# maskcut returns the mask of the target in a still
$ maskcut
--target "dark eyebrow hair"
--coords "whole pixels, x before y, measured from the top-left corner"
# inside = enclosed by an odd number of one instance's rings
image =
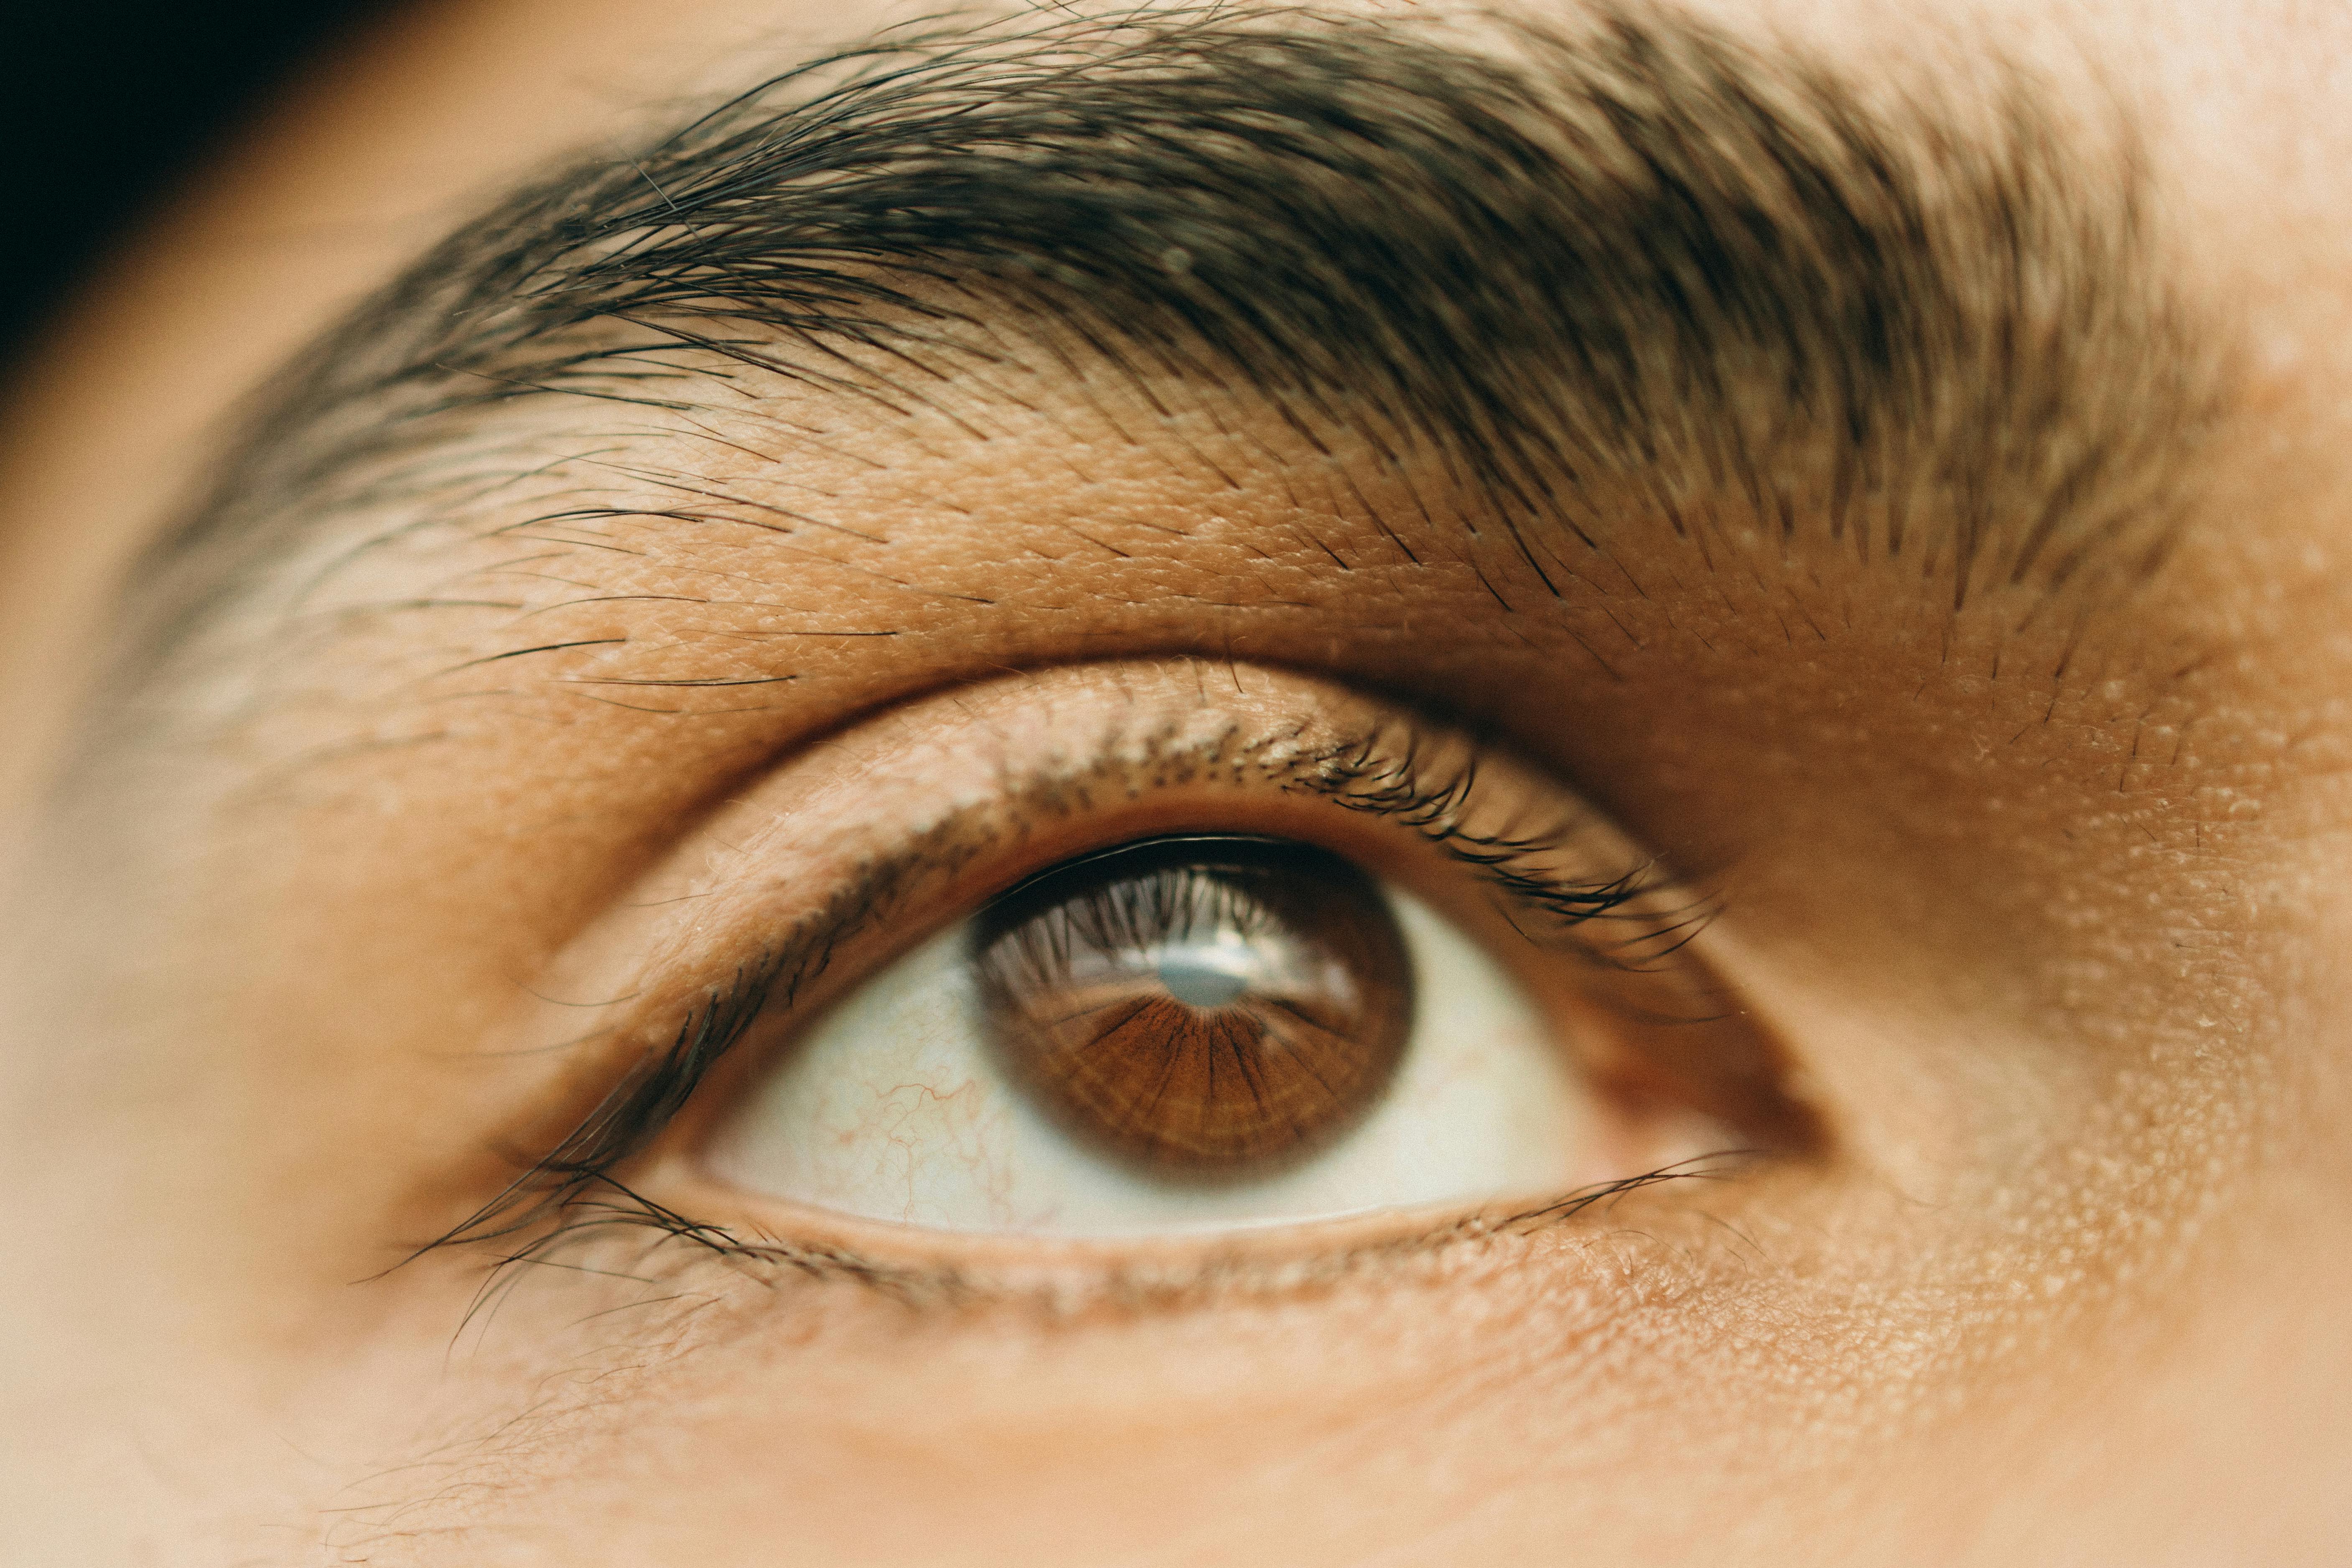
[[[596,158],[523,189],[440,246],[287,372],[205,502],[163,540],[142,577],[146,646],[176,638],[309,530],[430,481],[435,452],[518,403],[563,393],[686,409],[685,380],[743,368],[908,409],[940,378],[985,365],[1013,335],[1135,374],[1191,377],[1255,396],[1310,441],[1344,428],[1387,454],[1431,454],[1549,584],[1646,518],[1699,536],[1735,525],[1912,562],[1954,607],[1990,583],[2108,584],[2151,572],[2186,509],[2195,447],[2223,405],[2213,338],[2166,285],[2139,151],[2120,117],[2095,136],[2068,130],[2028,76],[1987,56],[1980,82],[1948,98],[1856,87],[1795,48],[1747,44],[1671,11],[1631,3],[1596,6],[1563,30],[1496,22],[1501,53],[1392,22],[1223,7],[897,35],[786,73],[630,156]]]

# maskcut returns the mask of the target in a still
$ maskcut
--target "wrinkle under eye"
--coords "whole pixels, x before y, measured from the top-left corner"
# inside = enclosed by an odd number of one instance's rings
[[[1255,1176],[1328,1145],[1378,1102],[1393,1079],[1412,1024],[1413,976],[1402,935],[1377,886],[1340,857],[1296,842],[1252,838],[1181,837],[1145,842],[1056,868],[996,901],[973,924],[974,967],[990,1040],[1013,1079],[1076,1136],[1116,1158],[1165,1177],[1204,1182]]]

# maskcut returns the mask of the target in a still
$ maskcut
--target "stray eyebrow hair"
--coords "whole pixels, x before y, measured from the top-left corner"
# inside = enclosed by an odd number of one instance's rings
[[[1133,376],[1190,379],[1255,399],[1312,444],[1349,431],[1393,464],[1431,458],[1468,527],[1493,526],[1554,595],[1640,526],[1707,541],[1733,529],[1908,563],[1954,610],[1993,583],[2125,586],[2155,570],[2187,509],[2198,443],[2223,412],[2221,355],[2166,283],[2141,153],[2119,110],[2107,136],[2070,135],[2032,79],[1990,56],[1963,103],[1856,86],[1792,46],[1748,44],[1664,8],[1602,3],[1559,28],[1486,19],[1511,48],[1498,53],[1396,22],[1225,5],[895,34],[791,70],[629,155],[597,157],[518,192],[441,245],[285,373],[205,502],[161,541],[133,590],[135,640],[150,664],[321,527],[436,483],[436,455],[520,404],[563,395],[690,410],[687,380],[745,370],[909,412],[1028,340]]]

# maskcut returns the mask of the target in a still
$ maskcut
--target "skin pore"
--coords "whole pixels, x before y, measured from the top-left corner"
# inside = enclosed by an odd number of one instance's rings
[[[0,1146],[23,1204],[0,1388],[6,1557],[78,1563],[2322,1562],[2341,1553],[2351,1103],[2347,729],[2346,115],[2326,75],[2352,24],[2289,5],[1967,10],[1841,5],[1459,15],[1420,9],[935,23],[809,129],[848,67],[719,104],[901,17],[749,5],[561,7],[483,1],[420,9],[332,69],[127,261],[22,380],[0,533],[10,839],[0,951]],[[729,1180],[707,1152],[811,1025],[950,923],[1052,864],[1143,837],[1196,830],[1301,837],[1454,919],[1578,1044],[1612,1161],[1575,1185],[1216,1235],[943,1236]],[[1656,964],[1541,953],[1492,881],[1498,842],[1538,896],[1648,876],[1630,917]]]

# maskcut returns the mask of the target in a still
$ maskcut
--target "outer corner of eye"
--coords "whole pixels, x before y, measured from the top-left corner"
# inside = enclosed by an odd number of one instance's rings
[[[1298,1223],[1394,1209],[1546,1196],[1646,1171],[1705,1149],[1664,1150],[1581,1070],[1572,1041],[1481,938],[1333,852],[1294,840],[1196,835],[1148,839],[1081,858],[1029,879],[871,977],[801,1036],[716,1129],[704,1155],[710,1173],[740,1190],[845,1215],[945,1230],[1079,1237],[1143,1236]]]

